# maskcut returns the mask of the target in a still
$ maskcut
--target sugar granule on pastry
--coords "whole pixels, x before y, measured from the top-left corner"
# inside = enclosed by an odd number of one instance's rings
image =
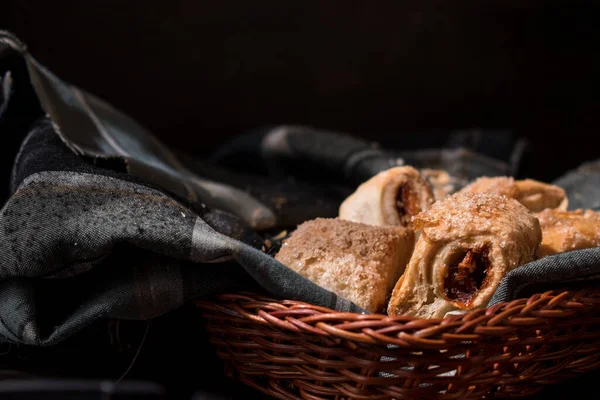
[[[412,230],[400,227],[380,227],[338,219],[324,219],[320,218],[303,223],[285,240],[281,249],[276,256],[277,260],[324,288],[333,292],[349,300],[371,312],[381,312],[385,310],[386,303],[393,286],[404,270],[414,246],[414,234]]]
[[[394,288],[388,307],[389,315],[406,315],[427,318],[441,318],[449,311],[485,307],[501,281],[508,272],[528,262],[533,261],[542,237],[539,221],[528,209],[514,199],[493,193],[456,193],[436,203],[428,210],[415,217],[414,228],[421,231],[407,269]]]

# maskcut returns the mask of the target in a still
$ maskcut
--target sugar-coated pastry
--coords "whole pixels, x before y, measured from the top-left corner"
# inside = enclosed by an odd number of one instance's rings
[[[427,318],[441,318],[449,311],[485,307],[501,281],[508,272],[521,265],[534,260],[536,251],[542,239],[542,235],[538,219],[525,207],[514,199],[493,193],[481,193],[459,192],[433,204],[430,209],[421,213],[414,218],[414,229],[421,231],[407,269],[395,286],[388,307],[388,315],[406,315]]]
[[[408,166],[402,166],[389,169],[378,174],[359,186],[356,191],[343,202],[339,210],[339,218],[351,221],[380,226],[392,225],[408,227],[412,226],[412,217],[431,206],[434,200],[433,192],[430,185],[415,168]]]
[[[552,209],[547,209],[537,214],[540,223],[543,235],[543,239],[537,254],[539,258],[549,255],[569,251],[600,246],[600,214],[591,210],[586,210],[564,211]]]
[[[276,257],[282,263],[324,288],[354,303],[371,312],[384,312],[392,288],[404,270],[414,247],[414,234],[411,229],[400,227],[379,227],[337,219],[323,219],[319,218],[301,224],[284,242]]]
[[[481,177],[465,187],[460,191],[465,192],[479,193],[490,192],[504,195],[515,199],[525,206],[531,211],[535,213],[539,212],[547,208],[566,210],[568,206],[568,200],[565,191],[561,188],[557,186],[548,184],[531,179],[517,180],[511,177]]]

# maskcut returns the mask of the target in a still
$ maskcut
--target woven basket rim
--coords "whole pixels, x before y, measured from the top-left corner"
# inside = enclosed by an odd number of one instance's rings
[[[577,315],[585,313],[592,309],[600,308],[600,288],[590,287],[576,290],[551,290],[528,297],[496,304],[487,308],[471,310],[463,314],[449,315],[444,318],[428,319],[405,316],[390,316],[383,314],[365,314],[341,312],[295,300],[277,300],[267,296],[250,292],[223,293],[211,299],[197,300],[196,305],[200,308],[209,308],[223,316],[233,313],[260,324],[298,333],[313,334],[350,340],[356,342],[368,344],[394,345],[402,347],[442,348],[450,345],[478,339],[482,337],[510,335],[511,331],[527,326],[543,325],[549,319],[559,319],[572,318],[575,324]]]
[[[422,319],[414,317],[373,314],[345,313],[295,300],[277,300],[263,294],[248,292],[226,293],[196,302],[218,356],[222,359],[229,375],[262,392],[280,399],[356,398],[378,400],[393,398],[422,398],[432,400],[478,399],[488,395],[509,398],[531,395],[543,387],[600,367],[600,288],[589,287],[576,290],[553,290],[440,319]]]

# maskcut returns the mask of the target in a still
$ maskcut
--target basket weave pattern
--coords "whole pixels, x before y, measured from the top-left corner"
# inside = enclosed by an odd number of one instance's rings
[[[219,357],[224,361],[230,375],[263,392],[280,399],[324,399],[343,398],[366,399],[476,399],[484,396],[510,398],[531,395],[546,385],[557,382],[600,367],[600,289],[591,288],[575,291],[553,291],[443,319],[423,319],[342,313],[297,301],[279,301],[252,294],[228,294],[197,303]]]

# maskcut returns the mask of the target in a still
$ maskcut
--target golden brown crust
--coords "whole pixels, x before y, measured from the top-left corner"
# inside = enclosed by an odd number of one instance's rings
[[[456,194],[436,203],[428,210],[414,218],[414,228],[421,230],[414,252],[403,276],[394,289],[387,309],[390,315],[410,315],[428,318],[442,317],[450,310],[485,307],[502,279],[510,270],[533,260],[542,237],[539,221],[530,211],[514,199],[493,193],[474,193],[466,192]]]
[[[413,216],[430,207],[434,200],[433,192],[430,185],[414,167],[404,166],[390,169],[382,172],[360,185],[355,192],[346,199],[340,207],[339,218],[346,220],[379,226],[386,226],[390,225],[408,227],[412,226],[411,220]]]
[[[566,211],[546,209],[537,215],[543,232],[543,239],[537,254],[539,258],[558,253],[580,249],[596,247],[600,246],[600,214],[591,210],[585,210]]]
[[[414,247],[414,234],[412,230],[400,227],[379,227],[337,219],[323,219],[319,218],[301,224],[283,244],[276,258],[282,263],[321,286],[349,300],[371,312],[383,311],[393,286],[404,270]]]
[[[566,210],[568,205],[568,200],[565,191],[560,187],[529,179],[517,180],[511,177],[481,177],[476,180],[462,189],[461,192],[481,193],[490,192],[500,194],[515,199],[528,208],[531,212],[539,212],[547,208],[554,208]]]
[[[461,192],[480,193],[484,193],[488,192],[500,194],[515,199],[519,196],[519,191],[515,183],[515,179],[511,177],[502,176],[504,177],[480,177],[461,190]]]
[[[553,209],[566,210],[568,206],[568,201],[566,193],[563,189],[555,185],[546,184],[541,182],[529,179],[515,181],[519,192],[519,197],[515,200],[517,200],[533,212],[539,212],[545,209]]]

